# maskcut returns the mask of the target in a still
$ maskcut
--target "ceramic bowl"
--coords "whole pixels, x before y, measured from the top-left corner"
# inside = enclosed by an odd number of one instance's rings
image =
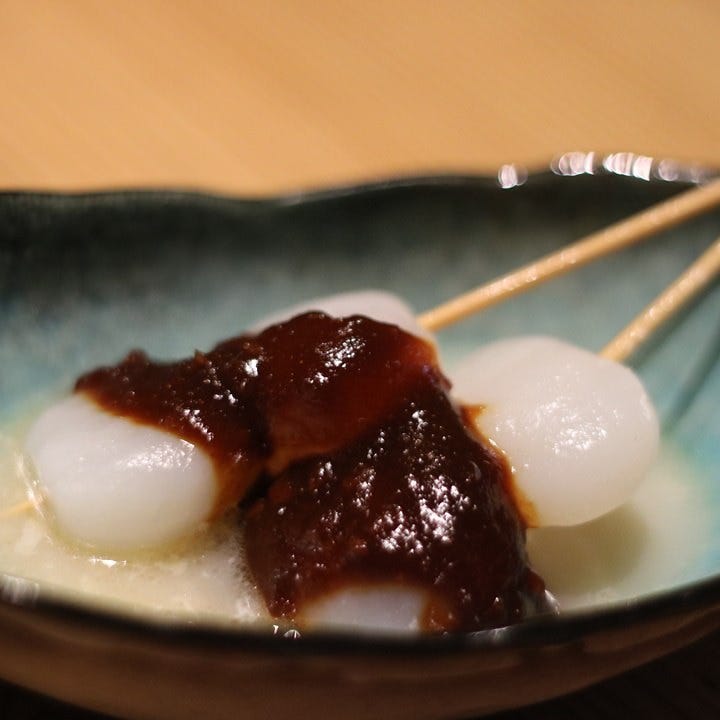
[[[366,287],[384,288],[404,296],[420,311],[540,255],[683,190],[704,177],[698,171],[630,159],[596,162],[565,156],[549,171],[527,174],[505,167],[497,177],[412,178],[306,194],[251,200],[182,192],[113,192],[77,195],[10,193],[0,194],[0,424],[6,426],[70,384],[82,370],[117,359],[134,346],[160,357],[178,357],[235,334],[261,315],[310,296]],[[95,607],[78,597],[59,596],[32,579],[0,574],[0,677],[81,706],[124,717],[176,720],[204,718],[445,718],[477,715],[541,700],[583,687],[680,647],[720,626],[720,402],[720,293],[715,286],[676,320],[634,362],[658,407],[666,442],[682,455],[678,481],[697,504],[678,507],[705,507],[703,539],[685,550],[666,547],[668,572],[642,586],[612,594],[634,562],[642,563],[644,534],[630,533],[609,556],[586,535],[587,555],[567,554],[571,563],[617,563],[584,583],[597,583],[597,599],[568,611],[492,631],[409,638],[312,633],[292,638],[274,635],[271,628],[248,628],[129,615]],[[546,332],[597,350],[720,233],[720,215],[716,211],[450,328],[439,337],[448,363],[480,342],[514,334]],[[547,541],[577,547],[572,534]],[[571,571],[562,592],[573,593]]]

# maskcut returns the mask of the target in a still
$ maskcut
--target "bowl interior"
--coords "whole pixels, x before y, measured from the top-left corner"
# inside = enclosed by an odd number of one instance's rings
[[[679,184],[606,175],[560,177],[548,173],[530,177],[524,185],[506,190],[486,179],[442,179],[402,182],[293,198],[253,202],[178,193],[114,193],[84,196],[0,195],[0,362],[0,422],[7,430],[71,387],[74,377],[93,366],[115,362],[131,348],[143,348],[155,357],[178,358],[235,334],[266,313],[314,296],[370,287],[395,291],[421,311],[683,189]],[[720,464],[720,290],[715,286],[667,328],[634,362],[658,408],[670,457],[663,461],[661,482],[670,483],[660,495],[648,490],[638,508],[578,532],[547,532],[530,538],[531,553],[551,586],[558,586],[569,607],[585,607],[662,590],[719,573],[720,563],[720,488],[717,483]],[[441,352],[449,364],[481,342],[519,334],[551,334],[594,350],[600,348],[710,242],[720,227],[720,216],[715,212],[496,307],[440,333]],[[580,572],[592,556],[602,569],[594,573]],[[665,535],[665,541],[649,549],[652,535]],[[542,554],[563,558],[564,569]]]

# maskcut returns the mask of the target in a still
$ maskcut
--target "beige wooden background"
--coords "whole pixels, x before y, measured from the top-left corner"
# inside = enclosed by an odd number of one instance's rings
[[[435,171],[492,171],[505,161],[534,166],[565,150],[625,150],[720,165],[720,3],[715,0],[605,0],[598,2],[547,0],[321,0],[261,2],[206,0],[0,0],[0,187],[78,188],[138,185],[178,185],[247,193],[262,193],[405,173]]]
[[[405,173],[437,171],[493,171],[505,162],[536,166],[567,150],[633,151],[720,166],[720,2],[714,0],[332,0],[0,0],[0,188],[76,189],[136,185],[170,185],[257,194]],[[514,714],[513,719],[649,717],[719,717],[720,635],[715,635],[691,649],[578,695]],[[15,719],[46,717],[89,720],[89,714],[62,708],[0,682],[0,716]]]

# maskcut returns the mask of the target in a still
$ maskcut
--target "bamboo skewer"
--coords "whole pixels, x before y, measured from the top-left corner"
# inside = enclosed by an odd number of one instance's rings
[[[610,253],[629,246],[663,230],[668,229],[713,207],[720,204],[720,178],[705,185],[686,191],[635,215],[585,237],[576,242],[438,306],[420,315],[417,320],[427,330],[434,331],[461,320],[471,314],[514,296]]]
[[[601,356],[621,362],[634,353],[649,337],[656,330],[710,283],[720,272],[720,237],[709,248],[654,300],[611,341],[600,352]]]
[[[14,516],[19,515],[34,509],[37,507],[37,503],[31,499],[27,499],[0,511],[0,520],[9,518]]]

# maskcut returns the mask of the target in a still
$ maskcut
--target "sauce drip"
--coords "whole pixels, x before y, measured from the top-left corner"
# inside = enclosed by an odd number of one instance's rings
[[[154,363],[136,351],[115,367],[98,369],[78,379],[76,390],[88,393],[105,409],[170,431],[204,448],[215,461],[219,478],[217,513],[243,500],[248,508],[244,527],[248,564],[273,616],[300,621],[306,604],[347,586],[392,583],[419,588],[428,597],[421,625],[429,630],[472,630],[509,624],[544,604],[544,585],[529,569],[525,549],[525,528],[509,492],[509,475],[502,459],[475,436],[463,414],[447,398],[448,383],[439,370],[433,347],[393,326],[358,316],[336,320],[320,313],[308,313],[254,335],[227,340],[208,353],[174,363]]]

